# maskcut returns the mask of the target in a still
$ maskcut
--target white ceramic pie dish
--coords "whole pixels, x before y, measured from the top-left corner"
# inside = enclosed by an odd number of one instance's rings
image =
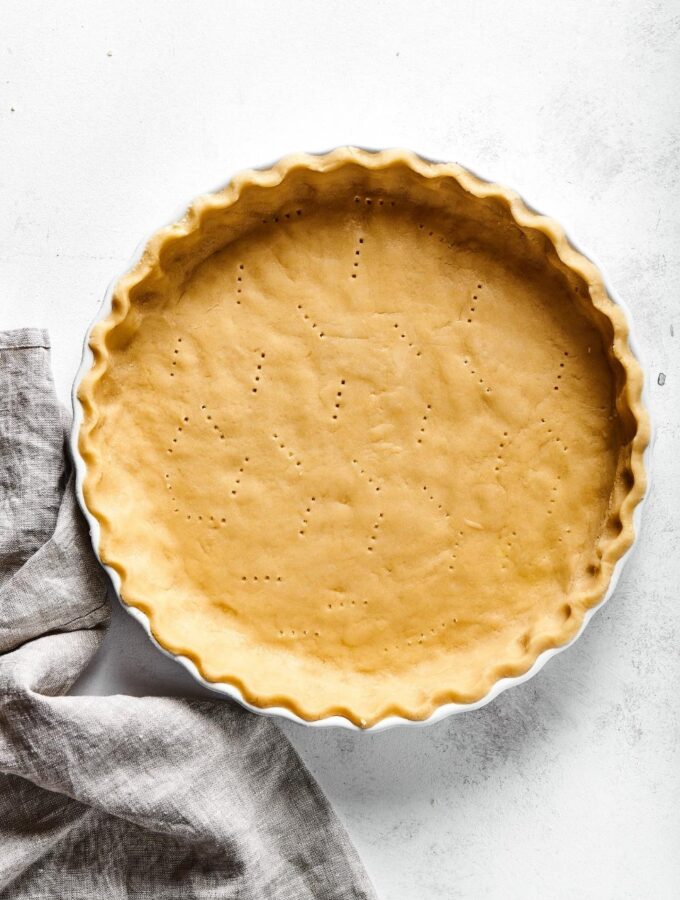
[[[309,727],[344,727],[352,730],[370,732],[382,731],[397,725],[420,726],[438,721],[452,714],[481,708],[508,688],[526,681],[534,675],[555,655],[563,651],[577,640],[593,616],[604,604],[614,592],[624,566],[634,549],[640,529],[644,502],[649,492],[650,464],[654,433],[652,428],[649,442],[644,454],[644,462],[647,478],[645,494],[634,510],[633,521],[636,540],[615,565],[607,591],[600,602],[586,612],[580,629],[572,639],[560,647],[552,648],[541,653],[529,670],[519,676],[499,679],[483,698],[469,704],[449,703],[440,706],[425,720],[412,720],[399,716],[390,716],[367,728],[361,728],[343,716],[334,716],[312,721],[305,720],[287,708],[279,707],[260,708],[246,701],[239,689],[231,684],[209,682],[202,676],[193,662],[186,657],[169,652],[153,638],[148,617],[140,609],[126,604],[121,598],[120,576],[109,566],[103,564],[124,607],[142,626],[158,649],[184,666],[200,684],[221,696],[233,699],[254,713],[281,717]],[[82,361],[75,379],[72,396],[73,408],[73,426],[70,445],[75,467],[77,497],[87,520],[94,550],[99,559],[100,525],[88,509],[83,496],[83,485],[86,472],[86,464],[79,451],[78,436],[83,417],[83,410],[77,395],[77,389],[82,379],[92,366],[93,356],[89,346],[89,338],[93,327],[111,313],[113,290],[120,277],[138,262],[147,243],[144,241],[123,271],[111,282],[95,318],[86,334]],[[602,274],[610,297],[623,311],[629,328],[628,343],[643,372],[642,403],[649,412],[649,377],[643,363],[634,331],[630,310],[612,288],[597,261],[572,240],[567,229],[568,238],[573,247],[593,262]],[[175,222],[184,215],[184,207],[169,222]],[[530,209],[536,209],[525,200]]]

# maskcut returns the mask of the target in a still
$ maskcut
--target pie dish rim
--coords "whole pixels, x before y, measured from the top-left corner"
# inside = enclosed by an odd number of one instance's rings
[[[166,655],[180,663],[201,685],[217,695],[235,700],[252,712],[284,718],[306,726],[321,727],[342,727],[364,732],[377,732],[400,725],[419,726],[434,723],[451,715],[480,708],[509,688],[528,681],[552,658],[576,642],[594,615],[614,593],[623,568],[637,544],[645,501],[649,493],[650,464],[654,434],[649,413],[649,379],[634,331],[631,310],[612,288],[601,267],[590,253],[586,253],[557,221],[541,214],[518,193],[481,176],[468,167],[455,163],[441,163],[405,150],[372,150],[354,147],[341,147],[325,153],[288,155],[270,166],[240,172],[216,190],[201,195],[138,247],[130,262],[110,284],[95,316],[86,332],[81,362],[74,381],[72,393],[73,421],[70,437],[70,448],[75,467],[77,497],[87,522],[95,555],[109,576],[121,604],[142,626],[154,645]],[[631,379],[631,368],[638,381],[628,393],[629,406],[637,424],[630,464],[634,471],[634,484],[623,501],[622,530],[617,540],[628,540],[628,546],[614,561],[608,584],[599,601],[584,610],[578,631],[564,643],[541,650],[527,669],[520,674],[496,678],[484,696],[470,703],[446,702],[438,705],[423,719],[391,714],[367,726],[358,724],[342,714],[310,719],[285,706],[259,706],[249,701],[238,686],[227,681],[209,682],[191,659],[164,647],[153,634],[149,617],[143,610],[122,600],[122,578],[114,568],[102,561],[100,551],[101,524],[88,507],[83,490],[88,467],[79,447],[85,411],[79,391],[91,373],[95,359],[91,344],[93,328],[113,314],[113,296],[122,279],[138,270],[145,259],[152,263],[165,238],[200,227],[201,212],[213,204],[224,205],[235,202],[243,185],[254,183],[276,185],[291,169],[304,168],[321,171],[328,162],[333,166],[355,163],[371,169],[399,161],[422,174],[422,170],[436,168],[438,173],[452,176],[467,190],[466,180],[481,186],[487,196],[494,196],[506,202],[513,218],[521,225],[539,230],[546,234],[567,266],[574,269],[574,265],[564,259],[561,250],[591,270],[589,278],[577,269],[588,284],[597,283],[621,315],[618,322],[606,311],[607,318],[612,322],[615,341],[619,340],[619,358],[627,356],[626,375]]]

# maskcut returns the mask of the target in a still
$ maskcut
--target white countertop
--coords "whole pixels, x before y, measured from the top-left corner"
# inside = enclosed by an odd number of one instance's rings
[[[648,366],[657,432],[653,488],[637,549],[612,600],[575,646],[554,660],[530,683],[507,693],[485,709],[424,729],[370,736],[283,726],[343,817],[383,900],[532,900],[636,900],[680,897],[680,571],[678,446],[680,415],[680,8],[677,2],[445,2],[180,2],[46,3],[4,1],[0,31],[0,329],[32,325],[50,328],[57,391],[67,403],[84,332],[110,279],[124,266],[138,242],[173,214],[180,203],[224,181],[239,168],[266,163],[291,150],[321,150],[340,144],[409,147],[436,158],[457,160],[524,193],[536,206],[560,219],[605,268],[610,280],[631,307]],[[133,620],[117,607],[105,646],[82,686],[93,693],[196,691],[181,668],[155,652]]]

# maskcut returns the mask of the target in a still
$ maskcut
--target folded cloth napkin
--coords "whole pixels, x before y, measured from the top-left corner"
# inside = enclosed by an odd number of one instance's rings
[[[56,398],[49,369],[49,344],[46,332],[28,329],[0,334],[0,897],[63,900],[225,898],[260,900],[267,898],[371,898],[375,896],[353,846],[320,790],[274,721],[248,712],[227,700],[67,696],[69,690],[100,644],[109,616],[105,578],[93,555],[84,521],[77,507],[65,443],[68,421]]]

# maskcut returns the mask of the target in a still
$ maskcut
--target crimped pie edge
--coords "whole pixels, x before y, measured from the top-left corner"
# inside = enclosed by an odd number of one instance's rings
[[[276,713],[306,724],[338,724],[365,729],[406,722],[417,723],[483,705],[507,687],[531,677],[550,656],[576,639],[594,611],[611,594],[614,569],[635,540],[635,510],[645,494],[647,482],[644,454],[650,439],[650,423],[643,401],[643,373],[629,343],[629,326],[623,307],[612,299],[599,268],[571,244],[561,226],[552,218],[534,212],[516,192],[484,180],[458,164],[432,162],[403,149],[372,151],[345,146],[324,154],[292,154],[266,169],[242,171],[219,191],[198,197],[180,220],[154,233],[134,266],[116,282],[88,336],[83,364],[74,388],[74,420],[73,449],[76,462],[79,498],[90,523],[95,550],[99,556],[99,535],[107,526],[106,516],[95,511],[96,471],[101,462],[89,436],[98,419],[96,388],[108,365],[107,334],[125,318],[130,308],[130,290],[153,271],[162,269],[161,254],[166,246],[201,229],[205,212],[234,205],[247,186],[276,187],[295,169],[326,173],[350,164],[376,170],[404,165],[424,178],[452,177],[463,189],[475,197],[496,199],[505,205],[518,225],[546,235],[560,260],[587,283],[591,304],[611,321],[613,332],[612,352],[626,374],[616,405],[628,410],[637,425],[631,444],[630,470],[633,480],[618,510],[621,526],[620,534],[600,542],[601,556],[599,574],[588,591],[570,600],[573,613],[561,629],[533,636],[525,655],[511,664],[495,662],[486,669],[473,694],[462,695],[453,688],[444,688],[417,708],[405,709],[396,701],[367,721],[350,708],[307,709],[292,697],[254,695],[235,673],[226,674],[217,682],[209,682],[202,670],[200,655],[179,655],[154,632],[152,607],[140,602],[131,603],[125,600],[126,569],[122,561],[108,560],[105,566],[112,576],[123,604],[140,620],[156,644],[174,658],[179,659],[205,685],[232,696],[254,711]]]

